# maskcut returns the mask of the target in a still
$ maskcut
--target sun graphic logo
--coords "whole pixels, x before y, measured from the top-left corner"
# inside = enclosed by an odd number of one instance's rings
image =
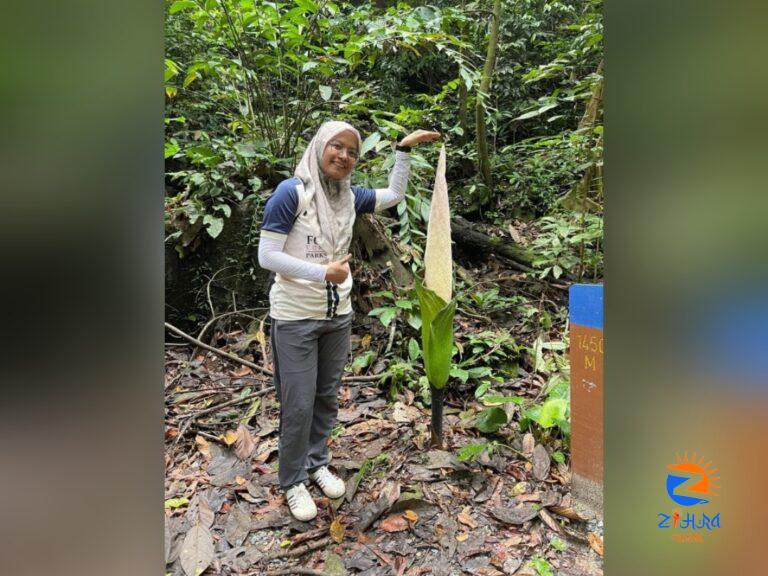
[[[714,474],[718,471],[711,467],[711,462],[704,463],[703,457],[698,460],[695,451],[689,460],[687,451],[682,459],[676,454],[677,463],[666,466],[671,472],[667,475],[666,486],[669,497],[676,503],[682,506],[693,506],[699,504],[706,504],[711,501],[706,497],[718,496],[715,490],[719,490],[720,486],[715,483],[720,479]]]

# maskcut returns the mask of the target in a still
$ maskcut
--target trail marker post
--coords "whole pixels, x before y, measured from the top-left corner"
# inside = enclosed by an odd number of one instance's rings
[[[603,328],[603,285],[577,284],[569,288],[571,415],[571,450],[572,490],[575,510],[585,517],[603,517],[604,430],[603,425],[603,357],[604,351]]]

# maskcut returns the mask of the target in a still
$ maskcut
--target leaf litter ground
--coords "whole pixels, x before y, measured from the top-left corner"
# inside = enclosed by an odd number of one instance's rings
[[[446,401],[444,450],[429,448],[429,412],[407,388],[393,401],[376,381],[348,381],[341,384],[339,418],[330,441],[333,469],[347,481],[347,495],[335,502],[323,497],[316,485],[310,488],[320,510],[317,518],[305,524],[292,519],[277,484],[277,406],[270,378],[210,353],[174,346],[166,352],[165,548],[166,574],[268,574],[457,575],[527,575],[602,576],[602,526],[585,523],[572,516],[569,467],[551,459],[552,446],[545,446],[511,426],[504,427],[495,438],[506,444],[472,462],[460,462],[456,455],[460,448],[481,439],[467,414],[484,408],[473,397],[471,386],[451,388]],[[540,395],[542,382],[529,374],[498,388],[499,394],[534,398]],[[247,336],[236,331],[220,335],[217,346],[235,351]],[[353,336],[353,347],[371,341],[363,335],[376,332],[372,323]]]

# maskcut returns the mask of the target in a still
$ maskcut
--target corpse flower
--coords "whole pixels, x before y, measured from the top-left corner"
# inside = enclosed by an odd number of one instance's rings
[[[446,163],[446,153],[444,145],[440,152],[431,204],[426,243],[424,285],[417,281],[416,288],[420,303],[421,316],[422,346],[426,376],[430,384],[432,415],[432,446],[442,447],[442,422],[444,391],[450,372],[453,343],[453,320],[457,304],[452,299],[452,262],[450,213],[445,175]]]

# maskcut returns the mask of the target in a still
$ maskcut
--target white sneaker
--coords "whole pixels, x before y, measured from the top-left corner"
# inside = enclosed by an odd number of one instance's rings
[[[291,513],[298,521],[307,521],[311,520],[317,516],[317,507],[306,487],[302,482],[285,491],[285,496]]]
[[[340,498],[345,494],[346,490],[345,484],[343,480],[335,475],[324,465],[309,475],[311,479],[317,483],[327,497],[334,499]]]

